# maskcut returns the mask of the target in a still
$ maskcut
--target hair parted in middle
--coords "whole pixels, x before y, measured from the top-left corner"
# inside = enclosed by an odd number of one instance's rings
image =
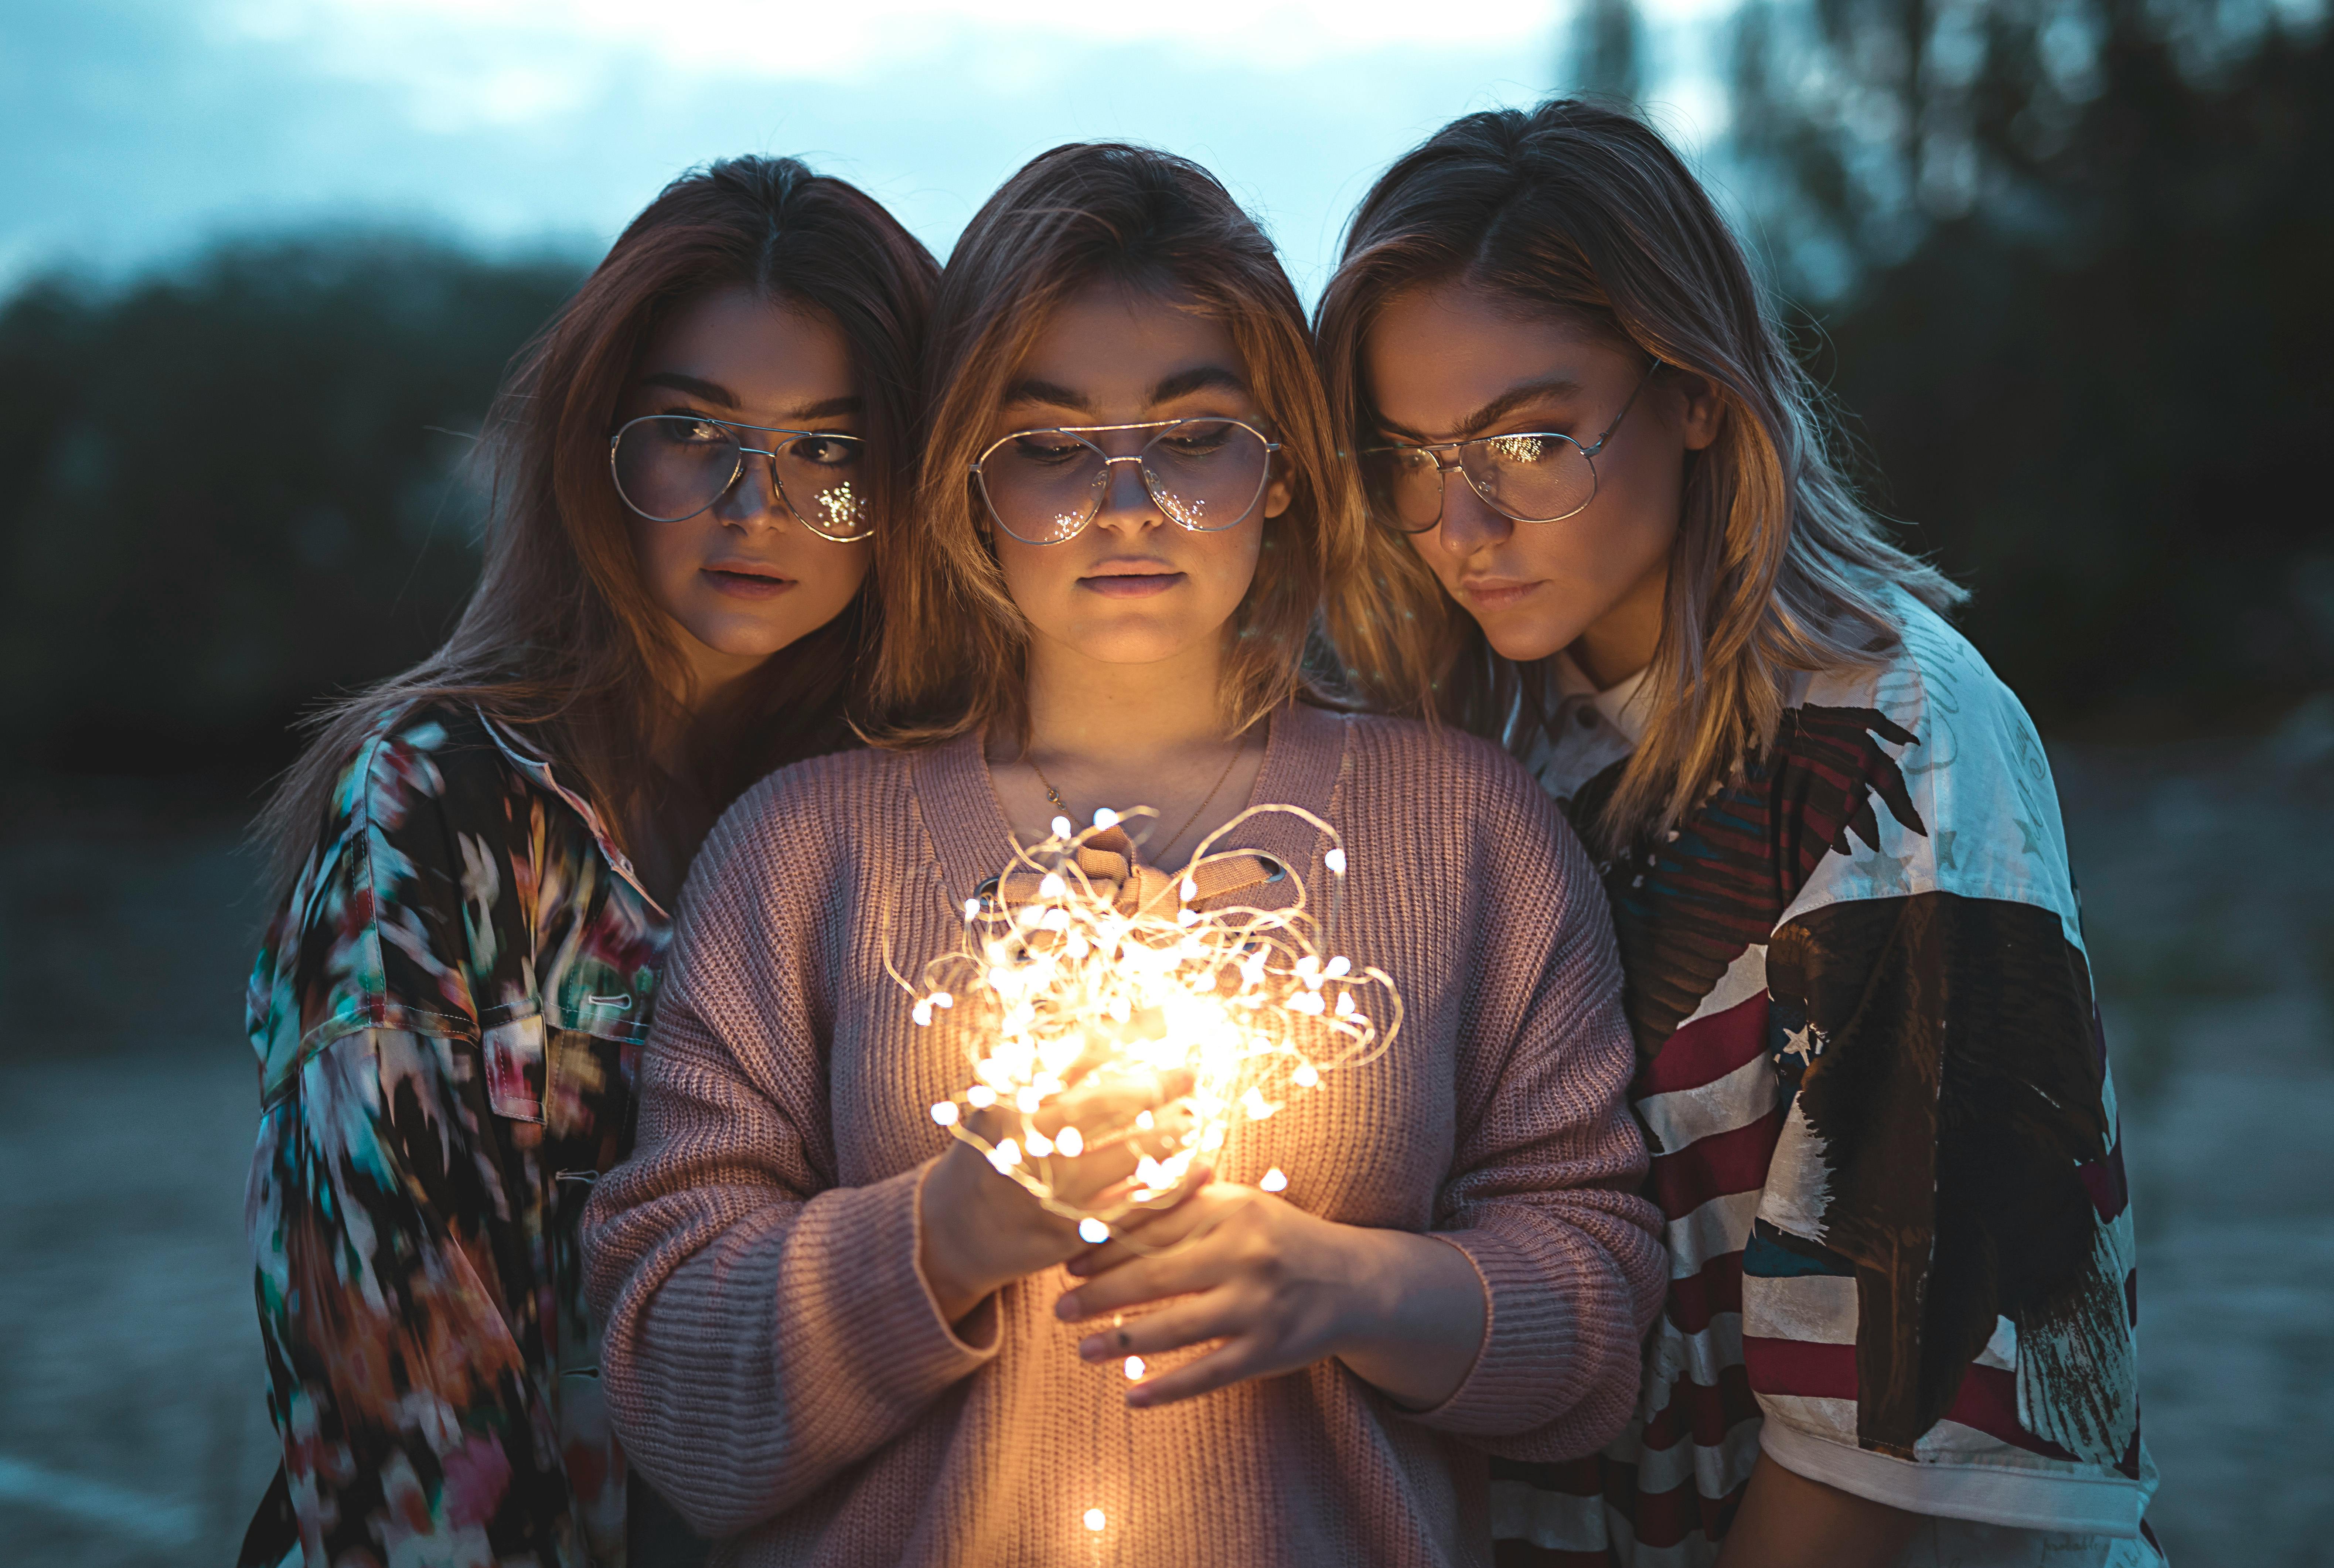
[[[1057,307],[1098,281],[1155,293],[1223,322],[1268,430],[1291,504],[1265,528],[1256,576],[1230,626],[1220,692],[1228,732],[1238,733],[1282,702],[1315,692],[1306,669],[1325,584],[1359,559],[1363,523],[1350,482],[1335,458],[1329,418],[1302,305],[1268,236],[1215,178],[1192,161],[1138,145],[1085,143],[1061,146],[1036,158],[999,188],[970,221],[945,265],[927,341],[925,449],[911,516],[877,563],[886,610],[873,686],[876,744],[908,746],[936,742],[986,726],[1008,726],[1026,745],[1027,621],[1012,600],[991,545],[970,471],[1019,368]]]

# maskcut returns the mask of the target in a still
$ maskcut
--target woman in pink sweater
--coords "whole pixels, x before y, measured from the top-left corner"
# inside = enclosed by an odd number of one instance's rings
[[[877,543],[890,613],[877,685],[897,720],[886,747],[784,770],[745,796],[709,840],[689,885],[644,1072],[636,1157],[599,1184],[586,1217],[592,1299],[609,1322],[603,1375],[629,1454],[692,1521],[747,1563],[1488,1563],[1487,1455],[1547,1459],[1588,1452],[1619,1429],[1635,1399],[1639,1344],[1664,1276],[1639,1135],[1622,1101],[1633,1064],[1609,923],[1584,855],[1548,799],[1496,748],[1450,730],[1307,707],[1302,663],[1324,583],[1359,556],[1358,515],[1337,473],[1298,303],[1263,236],[1210,177],[1185,161],[1131,147],[1071,146],[1035,160],[975,216],[949,265],[934,324],[931,413],[918,533]],[[1146,803],[1161,812],[1144,858],[1171,870],[1249,803],[1299,805],[1334,825],[1348,861],[1336,950],[1391,973],[1407,1012],[1393,1050],[1247,1126],[1139,1240],[1091,1246],[929,1116],[966,1077],[960,1031],[917,1027],[893,976],[957,944],[963,910],[1054,818]],[[1331,841],[1291,814],[1243,822],[1221,842],[1281,875],[1237,897],[1264,908],[1323,878]],[[1070,1162],[1090,1192],[1123,1182],[1133,1155],[1111,1143]],[[1133,1353],[1154,1369],[1133,1384],[1117,1369]],[[1251,1185],[1275,1166],[1288,1178],[1278,1196]]]

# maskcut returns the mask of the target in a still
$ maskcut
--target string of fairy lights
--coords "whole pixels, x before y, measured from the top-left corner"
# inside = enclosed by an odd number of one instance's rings
[[[1122,1225],[1136,1211],[1173,1205],[1197,1164],[1216,1160],[1240,1124],[1264,1121],[1330,1073],[1363,1065],[1385,1052],[1401,1028],[1402,1001],[1387,974],[1325,949],[1343,895],[1346,855],[1332,825],[1300,807],[1275,804],[1250,807],[1207,836],[1180,876],[1138,866],[1124,824],[1153,813],[1098,811],[1088,829],[1055,817],[1049,838],[1015,851],[992,895],[965,900],[960,944],[928,962],[915,982],[900,976],[920,1027],[946,1024],[965,1041],[969,1082],[930,1113],[1051,1213],[1075,1222],[1082,1239],[1153,1252]],[[1330,842],[1321,859],[1331,880],[1327,908],[1316,912],[1301,872],[1244,850],[1216,848],[1256,817],[1292,815]],[[1130,1188],[1122,1182],[1104,1201],[1075,1182],[1075,1160],[1112,1139],[1132,1139],[1139,1153]],[[1239,895],[1286,880],[1273,908],[1255,907]],[[1112,1521],[1102,1507],[1085,1508],[1081,1523],[1098,1541]],[[1276,1166],[1257,1183],[1266,1192],[1285,1189],[1288,1178]],[[1147,1369],[1131,1355],[1119,1371],[1138,1381]]]

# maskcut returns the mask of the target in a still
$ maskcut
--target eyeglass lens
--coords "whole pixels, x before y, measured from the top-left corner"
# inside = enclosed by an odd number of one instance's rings
[[[676,521],[695,515],[717,503],[739,474],[745,453],[737,433],[725,424],[682,416],[651,416],[629,422],[620,432],[614,446],[614,478],[622,499],[643,515],[656,521]],[[825,537],[848,541],[863,535],[867,525],[861,442],[843,436],[771,434],[771,463],[786,508],[799,521]]]
[[[1596,486],[1593,465],[1578,445],[1561,435],[1526,433],[1469,441],[1458,447],[1460,466],[1483,498],[1510,518],[1521,521],[1558,521],[1578,513],[1594,496]],[[1417,447],[1393,447],[1374,452],[1366,457],[1369,481],[1380,503],[1402,526],[1422,532],[1436,524],[1442,512],[1444,481],[1435,453]]]
[[[1016,538],[1031,544],[1058,544],[1077,534],[1097,514],[1108,495],[1111,466],[1101,447],[1066,430],[1038,430],[1011,437],[984,457],[979,476],[984,496],[999,524]],[[1217,531],[1235,525],[1252,510],[1266,481],[1268,454],[1266,443],[1254,431],[1229,420],[1192,419],[1175,424],[1153,437],[1141,450],[1140,474],[1151,498],[1169,520],[1190,531]]]

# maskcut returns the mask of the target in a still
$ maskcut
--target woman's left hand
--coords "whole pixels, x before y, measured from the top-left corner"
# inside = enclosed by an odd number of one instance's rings
[[[1311,1216],[1282,1199],[1249,1188],[1219,1182],[1198,1192],[1141,1232],[1147,1257],[1116,1239],[1076,1257],[1067,1267],[1087,1282],[1058,1300],[1056,1313],[1066,1321],[1106,1320],[1078,1349],[1090,1362],[1160,1353],[1209,1342],[1222,1342],[1212,1352],[1129,1390],[1128,1404],[1142,1409],[1186,1400],[1249,1379],[1291,1371],[1332,1355],[1394,1399],[1421,1409],[1442,1402],[1464,1380],[1482,1340],[1486,1313],[1481,1282],[1468,1256],[1452,1245],[1412,1233],[1338,1224]],[[1117,1315],[1172,1297],[1183,1297],[1135,1318]]]

